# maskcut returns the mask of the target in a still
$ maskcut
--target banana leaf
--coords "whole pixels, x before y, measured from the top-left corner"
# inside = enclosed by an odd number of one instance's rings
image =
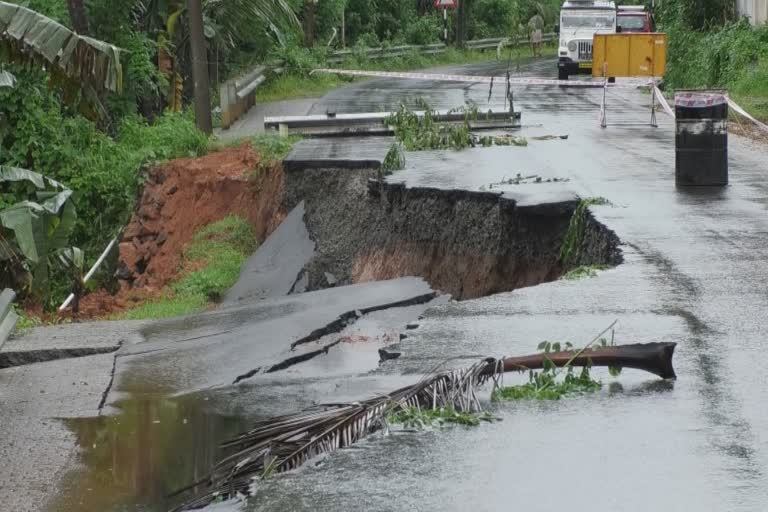
[[[0,2],[0,40],[3,44],[2,53],[5,58],[13,62],[46,67],[52,72],[54,78],[59,77],[99,91],[107,90],[118,93],[122,92],[123,78],[122,67],[120,63],[120,49],[108,43],[80,35],[55,21],[26,7],[6,2]]]
[[[5,166],[0,166],[0,186],[4,183],[26,182],[35,190],[28,199],[22,200],[0,211],[0,224],[4,230],[3,237],[5,241],[0,252],[0,260],[18,259],[25,262],[24,266],[32,275],[31,285],[33,293],[43,296],[47,294],[50,280],[50,263],[57,257],[59,252],[67,249],[69,238],[74,228],[77,217],[75,206],[72,200],[72,191],[61,183],[29,170]]]

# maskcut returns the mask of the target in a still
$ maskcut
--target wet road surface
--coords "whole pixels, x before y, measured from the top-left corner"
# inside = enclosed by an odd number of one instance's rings
[[[759,365],[766,337],[768,228],[765,148],[733,136],[730,141],[731,186],[721,190],[684,191],[674,189],[674,128],[671,120],[659,114],[659,129],[646,126],[598,126],[599,92],[585,89],[515,88],[516,107],[522,111],[529,146],[407,155],[408,167],[388,178],[415,186],[496,190],[532,204],[565,195],[608,198],[612,205],[591,207],[595,216],[622,239],[625,263],[590,279],[552,283],[460,303],[426,304],[368,315],[342,330],[344,336],[396,336],[406,323],[425,315],[403,340],[392,339],[404,356],[377,367],[362,347],[349,342],[331,359],[315,359],[284,372],[257,375],[231,387],[221,379],[281,359],[285,345],[274,340],[273,351],[247,345],[242,333],[226,334],[250,352],[243,362],[221,344],[211,352],[164,358],[182,347],[168,340],[168,331],[155,331],[157,341],[123,347],[110,403],[124,412],[113,418],[69,422],[83,449],[84,471],[71,474],[68,487],[49,510],[163,510],[168,503],[160,497],[198,475],[214,456],[210,447],[251,421],[329,400],[353,400],[398,387],[440,364],[460,367],[482,356],[529,353],[543,340],[584,343],[618,318],[617,343],[672,341],[679,343],[675,358],[678,380],[672,384],[626,369],[618,379],[596,370],[606,387],[594,395],[550,403],[507,403],[494,407],[502,422],[479,426],[377,436],[293,473],[263,482],[245,510],[507,510],[514,507],[532,511],[583,510],[762,511],[768,501],[768,378]],[[373,79],[332,93],[313,106],[315,112],[376,110],[424,97],[436,108],[453,108],[468,99],[487,101],[487,86]],[[647,95],[639,91],[610,91],[609,123],[642,123],[648,118]],[[305,303],[313,298],[293,297],[262,305],[264,320],[255,323],[251,307],[234,328],[255,331],[273,316],[265,308]],[[231,320],[212,314],[176,341],[212,333]],[[517,173],[569,179],[561,183],[500,184]],[[325,322],[346,309],[325,304],[316,314]],[[535,63],[527,72],[540,76],[555,69],[551,61]],[[156,380],[178,397],[154,396],[157,386],[141,387]],[[566,135],[569,139],[533,140],[534,135]],[[495,65],[475,65],[471,70],[486,75]],[[220,504],[214,509],[241,510],[240,504]],[[495,93],[493,107],[503,106],[502,92]],[[412,295],[425,291],[415,281]],[[321,347],[329,338],[312,341]],[[264,328],[261,337],[277,331]]]

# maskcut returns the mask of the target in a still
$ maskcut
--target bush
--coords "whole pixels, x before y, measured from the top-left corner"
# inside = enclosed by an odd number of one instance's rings
[[[120,316],[126,319],[161,318],[177,316],[194,312],[202,309],[211,302],[216,302],[238,279],[242,264],[257,246],[253,230],[246,220],[236,216],[229,216],[199,230],[184,254],[185,265],[197,269],[186,274],[172,284],[161,299],[149,302]]]
[[[476,0],[472,5],[472,15],[471,19],[476,25],[476,36],[481,37],[502,37],[508,35],[510,29],[513,25],[513,20],[516,6],[517,7],[516,3],[503,0]]]
[[[408,44],[417,45],[422,45],[439,42],[441,30],[442,22],[437,16],[421,16],[412,21],[405,29],[405,39]]]
[[[19,80],[17,87],[0,89],[0,111],[11,129],[0,132],[0,163],[27,168],[60,181],[73,189],[79,218],[71,242],[85,250],[87,259],[93,261],[130,216],[140,180],[140,168],[147,163],[182,156],[200,155],[206,152],[208,142],[206,136],[197,131],[191,114],[166,114],[151,125],[137,117],[130,117],[120,122],[115,140],[97,130],[93,123],[78,115],[72,114],[47,87],[47,78],[38,73],[13,69]]]
[[[273,53],[273,57],[284,62],[284,67],[288,73],[300,76],[308,76],[313,69],[324,66],[328,52],[323,48],[309,49],[296,46],[288,46],[278,49]]]
[[[716,87],[738,87],[741,80],[754,80],[760,75],[753,72],[760,68],[760,64],[768,62],[768,27],[752,28],[745,19],[710,32],[701,32],[688,29],[681,23],[674,23],[665,27],[669,39],[667,84],[673,88]]]

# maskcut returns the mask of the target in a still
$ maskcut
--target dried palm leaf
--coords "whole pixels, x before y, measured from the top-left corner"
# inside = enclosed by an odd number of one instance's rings
[[[575,366],[601,366],[634,368],[644,370],[665,378],[676,378],[671,360],[676,343],[654,343],[641,345],[630,345],[498,359],[486,358],[466,368],[433,373],[414,384],[361,402],[327,404],[296,413],[269,419],[258,423],[250,430],[223,444],[223,448],[234,451],[218,463],[206,480],[195,483],[177,493],[185,492],[199,485],[208,484],[205,493],[194,498],[175,510],[189,510],[205,507],[217,499],[249,494],[255,480],[260,477],[296,469],[312,458],[350,446],[369,434],[387,428],[387,417],[397,411],[412,408],[438,409],[450,407],[459,412],[482,412],[482,406],[477,396],[478,391],[489,382],[498,384],[501,373],[541,368],[550,360],[556,367]]]

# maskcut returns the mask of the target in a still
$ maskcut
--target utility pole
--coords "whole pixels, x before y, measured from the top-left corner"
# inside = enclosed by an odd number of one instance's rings
[[[194,89],[194,95],[195,111],[197,128],[207,134],[212,134],[212,119],[211,115],[209,82],[206,47],[205,43],[201,0],[188,0],[188,7],[190,23],[190,39]]]

